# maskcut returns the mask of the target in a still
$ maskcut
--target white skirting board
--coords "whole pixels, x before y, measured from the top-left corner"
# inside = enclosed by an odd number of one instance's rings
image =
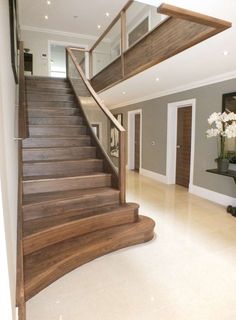
[[[161,182],[167,184],[167,177],[165,175],[159,174],[155,172],[141,168],[140,169],[139,173],[144,176],[151,178],[159,182]]]
[[[208,189],[193,185],[189,184],[189,192],[195,195],[224,206],[233,205],[231,206],[236,206],[236,198],[212,191]],[[151,178],[159,182],[167,184],[167,177],[164,175],[159,174],[155,172],[141,168],[140,169],[140,174],[147,177]]]
[[[219,193],[212,191],[208,189],[204,188],[194,185],[190,185],[189,188],[189,192],[193,194],[203,198],[214,202],[224,206],[233,205],[231,206],[236,206],[236,198],[232,197]]]

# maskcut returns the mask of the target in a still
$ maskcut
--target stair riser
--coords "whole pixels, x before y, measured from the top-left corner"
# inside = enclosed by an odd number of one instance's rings
[[[77,127],[43,127],[29,126],[29,132],[30,136],[67,136],[71,137],[74,136],[83,135],[87,134],[87,130],[85,126]]]
[[[62,87],[58,89],[50,88],[51,87],[47,88],[48,87],[41,88],[32,86],[28,86],[27,89],[27,93],[30,94],[45,94],[43,93],[52,94],[71,94],[73,93],[71,88],[64,88]]]
[[[41,109],[33,108],[29,108],[28,111],[28,116],[31,117],[51,117],[55,116],[55,113],[58,116],[70,116],[79,115],[79,110],[75,108],[66,108],[68,109],[59,108],[55,110],[55,109],[46,108],[44,109],[39,108]]]
[[[32,205],[27,205],[23,207],[24,219],[26,221],[42,218],[57,216],[63,217],[76,216],[80,218],[86,217],[89,212],[93,212],[94,208],[100,208],[98,207],[117,205],[119,204],[119,192],[109,194],[100,194],[96,195],[79,197],[75,199],[59,200],[45,203],[41,203]]]
[[[58,162],[50,163],[24,163],[23,166],[23,172],[24,176],[31,176],[54,175],[66,174],[71,175],[79,175],[88,173],[101,172],[102,172],[103,168],[103,161],[101,160],[98,160],[94,161],[90,161],[76,162],[69,161],[71,162],[62,162],[56,163]]]
[[[109,175],[96,176],[98,177],[90,176],[85,176],[69,178],[50,179],[46,180],[30,181],[23,181],[23,190],[24,194],[30,194],[50,192],[70,190],[81,189],[87,189],[103,187],[107,187],[111,186],[111,176]]]
[[[71,101],[75,101],[75,99],[74,95],[67,94],[65,95],[59,94],[61,95],[51,94],[33,94],[27,93],[27,101],[30,102],[37,101],[35,102],[47,101],[45,102],[52,101],[66,101],[64,102]]]
[[[23,152],[23,161],[32,161],[53,160],[75,160],[91,158],[96,158],[96,148],[94,147],[73,147],[71,148],[56,148],[28,149],[24,149]],[[52,165],[53,167],[53,162]]]
[[[26,255],[34,252],[48,246],[68,239],[73,237],[85,235],[85,234],[111,227],[133,223],[137,221],[137,213],[133,210],[129,210],[127,209],[123,211],[118,210],[113,212],[99,215],[83,219],[82,220],[78,220],[43,231],[31,236],[26,237],[23,244],[24,248],[24,255]]]
[[[61,82],[41,81],[26,81],[27,85],[27,90],[32,88],[33,89],[35,88],[43,90],[45,89],[49,90],[50,89],[56,90],[65,89],[69,89],[71,88],[69,84],[70,83],[65,82]]]
[[[29,108],[33,107],[38,108],[55,108],[54,112],[56,111],[57,113],[58,108],[76,108],[77,106],[77,104],[75,102],[71,101],[28,101],[27,104]]]
[[[29,124],[32,125],[71,125],[79,125],[83,124],[83,118],[78,116],[74,116],[76,117],[60,118],[56,118],[42,117],[29,117]]]
[[[86,137],[78,139],[74,138],[57,138],[59,139],[54,138],[50,139],[51,138],[28,138],[24,140],[23,141],[23,148],[27,148],[48,147],[76,147],[91,146],[91,140],[89,136],[84,136]]]

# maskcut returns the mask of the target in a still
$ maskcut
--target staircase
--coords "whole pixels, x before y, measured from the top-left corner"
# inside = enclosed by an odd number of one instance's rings
[[[120,190],[116,188],[112,182],[112,175],[106,168],[104,160],[94,143],[88,126],[68,80],[64,79],[33,77],[27,77],[26,82],[29,137],[22,142],[23,177],[23,245],[24,291],[26,301],[60,277],[77,267],[107,253],[118,249],[150,240],[153,236],[154,223],[151,219],[138,215],[139,206],[134,203],[120,203]]]

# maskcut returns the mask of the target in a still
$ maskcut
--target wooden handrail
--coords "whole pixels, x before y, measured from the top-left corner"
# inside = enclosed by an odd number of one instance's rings
[[[210,27],[218,29],[226,29],[231,27],[233,25],[229,22],[221,19],[216,18],[203,14],[198,13],[193,11],[182,8],[167,4],[163,3],[157,8],[157,12],[163,14],[173,17],[182,19],[209,26]]]
[[[76,58],[73,53],[70,47],[69,48],[68,46],[67,51],[71,58],[84,83],[89,91],[91,95],[97,103],[100,108],[103,112],[109,119],[116,128],[117,130],[122,132],[123,130],[125,133],[125,129],[122,126],[108,109],[105,105],[101,99],[92,87],[88,80],[86,78],[79,64],[76,60]]]
[[[22,139],[26,139],[29,135],[27,123],[27,117],[26,98],[25,84],[24,67],[24,43],[20,40],[19,47],[20,56],[19,63],[19,122],[18,137]]]

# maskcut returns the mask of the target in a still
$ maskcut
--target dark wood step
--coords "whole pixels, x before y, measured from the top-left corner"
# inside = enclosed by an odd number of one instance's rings
[[[101,208],[93,215],[82,219],[76,216],[65,219],[50,221],[52,220],[46,218],[29,221],[24,223],[24,254],[26,255],[61,241],[74,237],[79,236],[103,229],[136,222],[138,219],[138,204],[126,204],[113,207],[108,210]]]
[[[103,160],[99,159],[87,159],[85,160],[69,160],[57,161],[53,160],[53,161],[32,162],[32,161],[23,163],[23,172],[24,176],[44,176],[53,175],[57,177],[67,174],[68,175],[80,175],[95,172],[103,172]]]
[[[55,111],[57,111],[59,107],[60,108],[77,108],[77,103],[74,101],[32,101],[28,100],[27,103],[28,108],[48,108],[55,108],[54,112]]]
[[[78,160],[92,158],[96,158],[96,147],[90,146],[86,147],[65,147],[37,148],[29,148],[23,149],[23,161],[37,161],[58,160]]]
[[[28,110],[28,114],[29,118],[32,117],[54,117],[55,115],[59,116],[69,116],[80,115],[80,112],[78,108],[76,107],[63,107],[59,108],[49,107],[46,108],[42,107],[43,108],[37,107],[29,107]]]
[[[91,139],[89,135],[83,135],[79,137],[70,137],[66,138],[62,137],[52,137],[44,138],[40,137],[32,138],[28,138],[23,140],[23,148],[37,148],[46,147],[44,148],[51,147],[75,147],[90,146],[91,144]]]
[[[71,88],[69,87],[51,88],[50,87],[48,88],[46,87],[42,88],[35,86],[27,86],[27,93],[34,94],[40,93],[55,94],[68,94],[66,93],[72,94],[73,92]]]
[[[59,116],[61,117],[56,116],[54,117],[29,117],[29,121],[28,119],[30,125],[80,125],[84,123],[84,121],[82,117],[78,116]]]
[[[104,173],[93,173],[79,176],[66,177],[58,178],[53,177],[45,179],[42,177],[35,177],[31,180],[28,180],[26,176],[23,181],[23,194],[44,193],[57,191],[61,191],[77,189],[87,189],[92,188],[107,187],[111,186],[111,175]]]
[[[24,263],[25,295],[27,300],[32,297],[44,288],[65,274],[82,265],[96,258],[111,252],[122,248],[151,240],[154,235],[154,222],[149,218],[141,217],[137,222],[121,226],[112,227],[104,230],[100,230],[81,236],[72,238],[45,248],[26,256]]]
[[[25,77],[26,81],[30,81],[30,83],[34,81],[53,82],[52,83],[56,82],[57,83],[68,83],[68,79],[67,78],[63,78],[47,76],[38,76],[30,75],[32,76],[27,76]]]
[[[88,134],[87,133],[87,127],[83,125],[71,126],[73,125],[68,126],[64,125],[30,125],[29,128],[29,132],[30,136],[65,136],[63,137],[69,136],[69,137]]]
[[[31,102],[37,101],[35,102],[40,102],[44,101],[49,102],[53,101],[54,102],[62,102],[75,101],[75,97],[74,94],[56,94],[38,93],[27,93],[27,101],[31,106]]]
[[[25,194],[23,200],[23,212],[25,221],[32,220],[40,218],[50,217],[54,219],[58,217],[62,218],[74,216],[86,217],[93,213],[97,209],[106,206],[119,205],[119,190],[111,188],[90,188],[92,189],[76,190],[58,191],[46,193],[30,194]]]

